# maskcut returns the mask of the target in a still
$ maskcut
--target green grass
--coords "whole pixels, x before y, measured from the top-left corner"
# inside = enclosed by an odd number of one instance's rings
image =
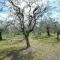
[[[11,50],[16,50],[18,48],[23,47],[23,44],[18,42],[23,41],[23,35],[19,36],[21,35],[17,35],[15,36],[8,34],[9,35],[5,35],[7,34],[3,35],[3,39],[4,40],[0,41],[0,53],[8,49]],[[12,49],[10,49],[11,47]],[[18,47],[18,45],[19,45],[19,46]],[[12,48],[12,47],[13,47],[14,48]]]
[[[34,34],[31,33],[29,37],[29,41],[30,41],[31,47],[28,49],[21,50],[21,49],[26,47],[26,44],[24,40],[24,36],[22,34],[21,35],[16,35],[16,36],[10,35],[10,34],[7,35],[7,34],[3,35],[3,38],[4,40],[0,41],[0,60],[55,60],[57,54],[57,57],[59,57],[59,54],[60,54],[60,41],[56,39],[56,35],[53,34],[50,37],[46,36],[46,34],[42,34],[41,36],[38,37],[34,37]],[[6,53],[10,53],[10,55]],[[8,52],[8,51],[10,51]],[[21,50],[21,51],[20,50]],[[7,54],[7,55],[6,55]],[[57,59],[58,60],[58,59]]]

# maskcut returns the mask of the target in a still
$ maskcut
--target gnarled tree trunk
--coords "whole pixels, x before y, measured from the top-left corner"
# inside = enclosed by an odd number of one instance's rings
[[[48,28],[47,26],[47,35],[50,36],[49,26]]]
[[[57,32],[57,39],[59,39],[59,36],[60,32]]]
[[[30,46],[29,40],[28,37],[30,36],[26,35],[28,36],[25,35],[25,38],[27,46],[26,48],[29,48]]]
[[[2,32],[0,32],[0,40],[2,40]]]

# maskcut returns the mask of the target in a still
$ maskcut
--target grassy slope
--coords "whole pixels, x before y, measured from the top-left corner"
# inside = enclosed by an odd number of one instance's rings
[[[7,40],[0,41],[0,60],[60,60],[60,41],[59,41],[56,39],[54,38],[57,36],[54,35],[50,37],[46,37],[46,35],[40,36],[38,39],[37,37],[35,38],[34,39],[32,33],[29,38],[30,39],[31,47],[28,49],[23,49],[26,45],[23,39],[23,35],[18,35],[14,37],[9,35],[3,35],[3,38]],[[7,38],[6,39],[6,37],[7,37]]]

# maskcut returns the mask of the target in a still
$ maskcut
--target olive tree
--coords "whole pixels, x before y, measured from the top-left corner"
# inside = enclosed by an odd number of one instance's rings
[[[42,17],[43,14],[43,15],[47,8],[47,5],[43,3],[41,4],[40,5],[38,4],[37,0],[35,1],[35,0],[31,0],[29,1],[29,0],[24,0],[24,1],[23,0],[8,0],[11,5],[12,9],[14,10],[14,14],[18,17],[20,24],[21,27],[21,32],[23,32],[23,35],[25,36],[26,44],[27,44],[27,48],[30,47],[29,38],[28,39],[30,32],[32,32],[36,24],[37,20],[39,19],[39,17]],[[21,2],[21,1],[23,1]],[[22,2],[24,2],[22,3]],[[41,1],[40,1],[41,2]],[[12,10],[11,11],[12,11]]]
[[[3,33],[6,29],[8,25],[9,24],[5,24],[4,21],[0,20],[0,40],[2,40],[2,31]]]
[[[57,33],[57,39],[59,39],[60,31],[60,23],[57,21],[54,22],[54,26],[55,30],[54,28],[55,33]]]
[[[2,21],[0,21],[0,40],[2,40],[2,33],[3,29],[2,25]]]

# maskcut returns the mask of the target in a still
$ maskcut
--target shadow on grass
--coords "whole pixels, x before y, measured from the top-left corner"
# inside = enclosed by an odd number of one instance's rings
[[[51,34],[50,36],[46,35],[42,36],[44,35],[32,37],[34,39],[41,39],[50,38],[54,38],[55,40],[55,36]]]
[[[50,44],[54,45],[60,43],[60,39],[52,38],[51,39],[46,41],[49,45]]]
[[[42,36],[38,37],[33,37],[33,39],[39,39],[50,38],[52,36]]]
[[[11,59],[9,60],[33,60],[32,51],[30,51],[30,50],[26,48],[23,48],[18,50],[12,51],[8,51],[4,54],[6,55],[1,58],[0,59],[0,60],[4,60],[6,57],[9,58]]]
[[[55,36],[51,34],[49,37],[48,35],[42,36],[42,40],[44,38],[50,38]]]
[[[55,38],[56,42],[60,42],[60,39],[58,38],[59,39]]]
[[[0,41],[3,41],[7,39],[3,39],[1,40],[0,38]]]
[[[37,40],[41,43],[41,42],[47,44],[45,43],[53,45],[60,43],[60,39],[57,39],[56,36],[51,34],[52,35],[48,36],[46,35],[34,38],[32,39]]]

